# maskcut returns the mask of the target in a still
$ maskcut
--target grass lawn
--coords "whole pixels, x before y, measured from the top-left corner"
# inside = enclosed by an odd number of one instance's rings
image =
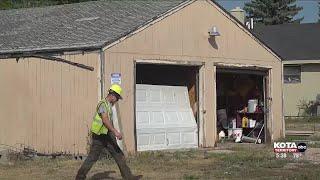
[[[283,159],[277,159],[274,154],[271,146],[249,144],[245,144],[223,143],[225,144],[219,144],[217,148],[213,149],[200,149],[196,150],[172,151],[144,152],[128,158],[128,163],[134,173],[143,175],[143,179],[238,179],[318,179],[320,175],[320,149],[316,148],[308,149],[306,154],[301,159],[297,160],[290,157]],[[64,158],[48,159],[37,158],[32,160],[19,160],[15,161],[10,165],[0,165],[0,179],[74,179],[75,174],[82,161]],[[103,159],[96,163],[88,175],[88,179],[121,179],[119,172],[113,160]]]
[[[300,118],[285,118],[285,120],[286,130],[290,130],[305,131],[313,131],[320,132],[320,117],[302,117]]]

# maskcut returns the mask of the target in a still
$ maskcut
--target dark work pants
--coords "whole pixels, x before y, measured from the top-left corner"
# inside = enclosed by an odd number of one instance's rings
[[[95,162],[98,160],[103,148],[106,148],[109,152],[116,162],[120,170],[123,179],[131,179],[133,176],[131,172],[129,167],[127,165],[125,159],[125,157],[122,151],[119,147],[113,134],[109,132],[107,133],[109,134],[98,135],[92,134],[92,142],[88,156],[78,171],[76,178],[76,180],[85,179],[87,174]]]

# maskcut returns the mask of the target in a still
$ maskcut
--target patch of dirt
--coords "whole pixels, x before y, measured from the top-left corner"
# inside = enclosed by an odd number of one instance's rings
[[[224,143],[217,143],[217,147],[213,148],[216,150],[221,149],[226,149],[243,148],[248,148],[252,149],[250,148],[259,149],[263,149],[268,146],[266,144],[262,144],[246,143],[238,143],[230,142],[226,142]]]
[[[305,152],[303,157],[302,158],[302,159],[310,161],[317,164],[320,164],[320,148],[308,148]]]
[[[282,168],[285,169],[296,169],[299,164],[300,163],[288,163]]]
[[[206,152],[211,153],[224,154],[225,153],[226,154],[233,153],[236,151],[225,149],[218,149],[214,150],[210,150]]]

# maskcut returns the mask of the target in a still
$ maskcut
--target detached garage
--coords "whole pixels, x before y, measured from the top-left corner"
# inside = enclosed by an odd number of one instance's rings
[[[218,131],[217,112],[220,105],[218,98],[220,91],[220,84],[244,72],[259,81],[259,87],[263,90],[265,143],[271,142],[284,136],[284,125],[282,107],[282,76],[281,59],[269,48],[220,6],[209,0],[197,1],[98,1],[31,9],[0,11],[0,82],[1,86],[0,93],[0,125],[7,127],[14,127],[15,131],[8,129],[0,130],[0,144],[23,147],[30,147],[41,152],[62,152],[74,154],[86,154],[88,142],[89,127],[96,104],[103,97],[111,83],[120,83],[124,90],[123,100],[117,105],[115,114],[124,137],[123,142],[128,152],[169,149],[205,147],[212,147],[216,144]]]

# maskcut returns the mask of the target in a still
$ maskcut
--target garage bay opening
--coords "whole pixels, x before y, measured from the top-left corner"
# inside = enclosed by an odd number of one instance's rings
[[[136,73],[135,104],[136,122],[135,120],[137,149],[139,151],[169,149],[192,148],[198,147],[198,93],[198,77],[199,67],[195,66],[175,65],[143,64],[136,64]]]
[[[264,143],[266,140],[266,121],[267,117],[265,100],[266,94],[266,86],[267,72],[243,69],[217,68],[216,76],[217,110],[217,131],[219,139],[227,139],[234,142],[241,143],[239,142],[256,143]]]

